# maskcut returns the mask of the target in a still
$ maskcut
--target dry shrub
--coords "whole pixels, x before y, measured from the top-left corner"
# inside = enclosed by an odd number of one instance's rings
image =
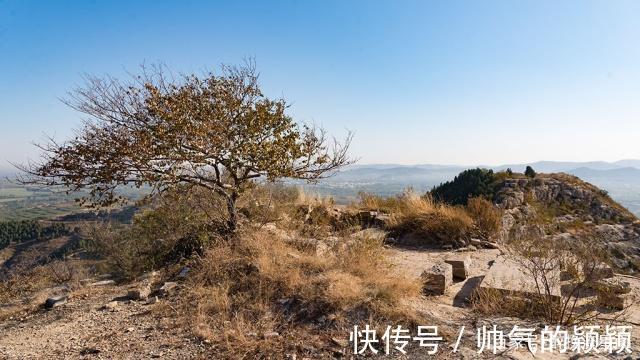
[[[253,186],[242,194],[238,201],[238,208],[240,213],[253,222],[259,224],[273,223],[286,224],[291,217],[292,213],[292,204],[298,203],[304,195],[303,191],[299,188],[288,186],[278,183],[268,183],[260,185],[253,184]]]
[[[394,235],[410,240],[412,245],[420,245],[424,246],[450,244],[457,246],[465,246],[473,232],[474,222],[462,207],[452,206],[442,203],[436,203],[429,195],[421,197],[414,192],[409,190],[391,200],[383,199],[379,200],[392,214],[388,226]],[[369,204],[374,203],[373,197],[369,196],[367,200]]]
[[[168,264],[177,262],[194,254],[202,254],[204,247],[223,230],[226,219],[224,213],[226,207],[217,195],[197,189],[178,189],[153,199],[141,210],[136,213],[131,224],[103,223],[88,223],[82,230],[84,236],[83,245],[90,253],[104,260],[104,270],[128,279],[134,278],[145,272],[156,269]]]
[[[468,214],[472,217],[477,228],[483,236],[489,238],[496,234],[501,229],[501,212],[493,205],[491,201],[481,197],[475,197],[468,200],[466,207]]]
[[[299,337],[299,331],[311,331],[315,329],[340,329],[359,320],[407,319],[411,316],[402,312],[401,299],[419,295],[420,287],[417,282],[391,275],[382,253],[383,249],[381,239],[351,239],[335,246],[330,254],[320,257],[311,251],[300,251],[278,238],[261,231],[245,231],[234,245],[223,242],[218,243],[207,250],[204,257],[199,260],[189,284],[189,306],[196,306],[196,311],[185,311],[192,326],[198,335],[216,343],[225,351],[240,357],[250,357],[277,352],[272,341],[261,339],[261,335],[273,331],[280,333],[282,337]],[[278,347],[287,343],[280,338]],[[238,354],[239,347],[244,350],[244,354]]]
[[[58,286],[63,285],[70,289],[76,289],[80,287],[80,280],[87,278],[89,275],[90,262],[82,260],[55,260],[50,262],[19,270],[13,269],[5,274],[0,281],[0,303],[7,303],[5,304],[20,302],[25,299],[29,300],[32,295],[41,290]]]

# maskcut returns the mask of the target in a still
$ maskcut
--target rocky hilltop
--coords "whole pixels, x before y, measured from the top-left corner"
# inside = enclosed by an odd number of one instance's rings
[[[540,174],[533,178],[521,177],[504,179],[499,185],[494,197],[494,201],[498,207],[504,210],[502,218],[502,228],[498,236],[501,241],[529,236],[544,237],[556,241],[568,241],[580,237],[595,237],[605,242],[614,266],[623,271],[632,273],[640,270],[640,222],[633,214],[610,198],[606,192],[576,177],[562,173],[555,174]]]

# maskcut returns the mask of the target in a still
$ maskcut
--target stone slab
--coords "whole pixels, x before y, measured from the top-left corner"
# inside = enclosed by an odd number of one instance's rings
[[[453,278],[457,279],[464,280],[469,276],[471,264],[471,260],[469,255],[460,255],[458,254],[447,257],[444,262],[452,266],[452,272]]]
[[[421,278],[423,282],[423,292],[428,295],[443,295],[446,291],[453,281],[453,270],[451,265],[446,263],[438,263],[423,271]]]
[[[520,262],[505,256],[498,256],[488,271],[478,289],[493,289],[513,293],[531,294],[537,296],[546,296],[545,291],[540,292],[537,287],[534,277],[527,272],[520,263]],[[549,296],[560,298],[561,296],[560,271],[550,271],[547,275],[550,287],[549,292]]]

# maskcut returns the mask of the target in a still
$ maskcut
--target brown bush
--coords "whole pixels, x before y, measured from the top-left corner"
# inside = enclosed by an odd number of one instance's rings
[[[491,201],[481,197],[475,197],[469,199],[466,207],[468,214],[472,217],[477,228],[482,235],[489,238],[496,234],[501,229],[501,212],[493,205]]]

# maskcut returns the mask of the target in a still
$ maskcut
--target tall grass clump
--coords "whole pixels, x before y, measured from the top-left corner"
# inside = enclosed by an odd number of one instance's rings
[[[225,356],[242,348],[244,358],[277,353],[275,346],[286,346],[287,342],[281,338],[291,338],[291,345],[302,330],[314,334],[314,329],[334,330],[344,333],[344,329],[358,322],[401,321],[411,317],[411,312],[403,310],[402,299],[417,296],[421,290],[418,283],[392,274],[383,256],[382,240],[373,238],[345,239],[321,257],[307,247],[299,248],[265,231],[251,230],[241,234],[236,247],[223,242],[210,247],[196,265],[188,287],[189,307],[195,306],[195,311],[185,311],[189,322],[199,336],[217,344]],[[277,344],[267,336],[275,332],[281,337]]]
[[[363,206],[370,208],[376,207],[390,213],[390,218],[386,224],[392,235],[408,245],[429,246],[440,246],[448,244],[457,247],[465,246],[470,238],[474,228],[474,221],[467,213],[463,207],[435,202],[429,194],[422,196],[410,189],[402,194],[392,198],[381,198],[371,195],[361,196]]]

